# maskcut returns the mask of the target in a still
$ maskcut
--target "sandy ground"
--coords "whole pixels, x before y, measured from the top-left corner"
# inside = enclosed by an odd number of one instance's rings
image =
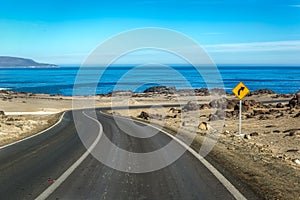
[[[261,95],[249,96],[244,100],[256,100],[256,102],[284,100],[283,106],[277,106],[277,103],[269,104],[261,104],[257,103],[248,107],[243,113],[243,130],[241,136],[238,132],[238,117],[234,113],[234,108],[226,108],[226,117],[222,120],[218,119],[209,121],[210,116],[216,112],[216,108],[205,107],[184,111],[183,106],[194,99],[199,104],[207,105],[212,99],[205,96],[190,97],[182,95],[178,96],[166,94],[142,94],[131,98],[102,96],[88,97],[75,97],[80,102],[85,102],[77,107],[93,107],[88,102],[94,102],[96,107],[120,106],[129,105],[133,106],[144,105],[181,104],[182,106],[172,109],[164,107],[153,107],[148,109],[113,110],[108,113],[134,118],[165,127],[175,133],[179,131],[194,139],[191,146],[198,151],[206,137],[212,138],[217,142],[208,156],[211,162],[221,166],[221,170],[242,181],[260,195],[262,199],[300,199],[300,120],[299,116],[300,109],[296,108],[291,109],[285,104],[291,97],[275,97],[275,95]],[[0,115],[0,146],[4,145],[34,134],[54,124],[59,118],[60,112],[72,109],[72,97],[57,96],[7,93],[0,93],[0,111],[4,111],[4,115]],[[143,112],[147,113],[150,117],[139,116]],[[226,95],[226,99],[235,99],[235,97]],[[204,127],[203,122],[207,123]]]

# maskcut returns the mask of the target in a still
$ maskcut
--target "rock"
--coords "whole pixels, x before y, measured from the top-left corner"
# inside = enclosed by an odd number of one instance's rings
[[[278,103],[276,106],[276,108],[284,108],[284,105],[282,103]]]
[[[250,133],[250,135],[251,137],[260,135],[256,132],[252,132],[254,133]]]
[[[226,111],[226,118],[232,118],[234,115],[234,111]]]
[[[209,96],[210,94],[209,90],[206,88],[198,88],[200,89],[195,89],[194,92],[197,96]]]
[[[250,106],[250,101],[249,100],[245,100],[241,103],[245,106]]]
[[[176,88],[174,87],[170,87],[170,88],[166,86],[154,86],[152,87],[151,87],[145,90],[144,93],[152,93],[167,94],[174,94],[176,92]]]
[[[140,115],[137,117],[140,118],[147,120],[151,117],[150,116],[147,112],[142,111]]]
[[[223,98],[212,100],[209,104],[210,107],[213,108],[219,108],[224,109],[226,108],[227,100],[227,99],[223,97]]]
[[[111,97],[112,96],[132,96],[133,95],[133,91],[129,90],[121,90],[117,91],[114,91],[107,94],[107,95]]]
[[[267,111],[265,110],[253,110],[253,115],[255,116],[259,115],[263,115],[266,114]]]
[[[269,94],[277,94],[273,91],[268,89],[260,89],[255,91],[254,91],[250,93],[250,96],[254,95]]]
[[[204,130],[209,130],[209,128],[210,128],[206,122],[201,122],[198,127],[199,129]]]
[[[210,108],[209,104],[202,104],[200,107],[201,110],[206,109],[210,109]]]
[[[251,136],[247,134],[245,134],[244,137],[244,139],[251,139]]]
[[[280,133],[282,131],[278,130],[273,130],[273,133]]]
[[[225,118],[226,114],[227,113],[223,110],[217,110],[214,114],[210,114],[209,117],[209,121],[223,120]]]
[[[181,109],[175,108],[174,109],[173,107],[169,109],[169,112],[176,113],[181,113]]]
[[[298,159],[293,159],[292,161],[297,164],[300,165],[300,160]]]
[[[253,110],[249,107],[251,106],[242,105],[242,112],[249,112]],[[234,110],[239,111],[239,104],[237,104],[234,108]]]
[[[0,111],[0,115],[5,115],[4,111]]]
[[[272,119],[270,117],[265,115],[261,115],[261,117],[260,115],[258,119],[261,120],[265,120]]]
[[[238,105],[239,101],[237,100],[227,100],[227,103],[226,108],[229,109],[234,109],[235,106]]]
[[[227,150],[235,150],[235,148],[233,147],[227,147]]]
[[[296,149],[289,149],[285,152],[298,152],[300,150]]]
[[[298,107],[300,107],[300,89],[289,102],[288,106],[291,108]]]
[[[183,111],[194,111],[199,109],[199,107],[197,103],[192,101],[190,101],[183,107]]]
[[[209,121],[215,121],[219,119],[217,115],[211,114],[209,116]]]
[[[216,88],[210,90],[210,94],[213,96],[214,95],[225,95],[226,93],[224,89]]]
[[[291,108],[297,107],[296,106],[298,103],[296,99],[294,98],[292,98],[289,102],[288,106]]]
[[[300,117],[300,112],[299,112],[293,117],[296,118]]]

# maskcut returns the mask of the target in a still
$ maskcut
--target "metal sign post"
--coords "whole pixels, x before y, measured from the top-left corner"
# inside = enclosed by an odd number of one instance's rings
[[[242,99],[251,91],[242,83],[244,82],[241,82],[233,88],[232,92],[240,99],[239,104],[239,134],[243,133],[242,132]]]
[[[239,103],[239,134],[243,133],[242,132],[242,100],[240,100]]]

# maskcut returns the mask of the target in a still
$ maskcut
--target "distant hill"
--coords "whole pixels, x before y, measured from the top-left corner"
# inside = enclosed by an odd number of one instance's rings
[[[4,56],[0,56],[0,67],[2,68],[6,67],[17,68],[27,68],[50,67],[57,67],[57,65],[44,63],[38,63],[31,59],[28,59],[16,57]]]

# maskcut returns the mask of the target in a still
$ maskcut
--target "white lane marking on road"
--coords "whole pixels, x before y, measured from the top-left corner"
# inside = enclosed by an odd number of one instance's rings
[[[1,150],[7,147],[17,144],[21,142],[29,139],[44,133],[49,130],[51,129],[60,123],[61,123],[62,120],[66,112],[64,112],[61,116],[58,122],[57,122],[50,127],[38,133],[33,135],[20,140],[14,142],[3,146],[1,148],[0,146],[0,150]]]
[[[52,184],[35,199],[36,200],[43,200],[50,196],[74,171],[86,158],[95,147],[99,141],[101,137],[103,132],[103,128],[100,122],[97,120],[89,116],[84,112],[82,112],[86,117],[94,121],[98,124],[100,129],[99,132],[99,133],[96,139],[93,143],[83,155],[70,167]]]
[[[140,121],[135,120],[133,119],[129,119],[125,117],[117,116],[113,116],[116,117],[117,117],[128,120],[133,120],[139,123],[141,123],[151,127],[160,131],[164,133],[176,141],[185,148],[193,155],[210,171],[224,186],[237,200],[247,200],[245,196],[233,185],[231,184],[229,180],[228,180],[212,165],[203,157],[197,152],[182,141],[169,133],[150,124]],[[101,113],[106,115],[111,116],[111,115],[105,113],[100,111]]]

